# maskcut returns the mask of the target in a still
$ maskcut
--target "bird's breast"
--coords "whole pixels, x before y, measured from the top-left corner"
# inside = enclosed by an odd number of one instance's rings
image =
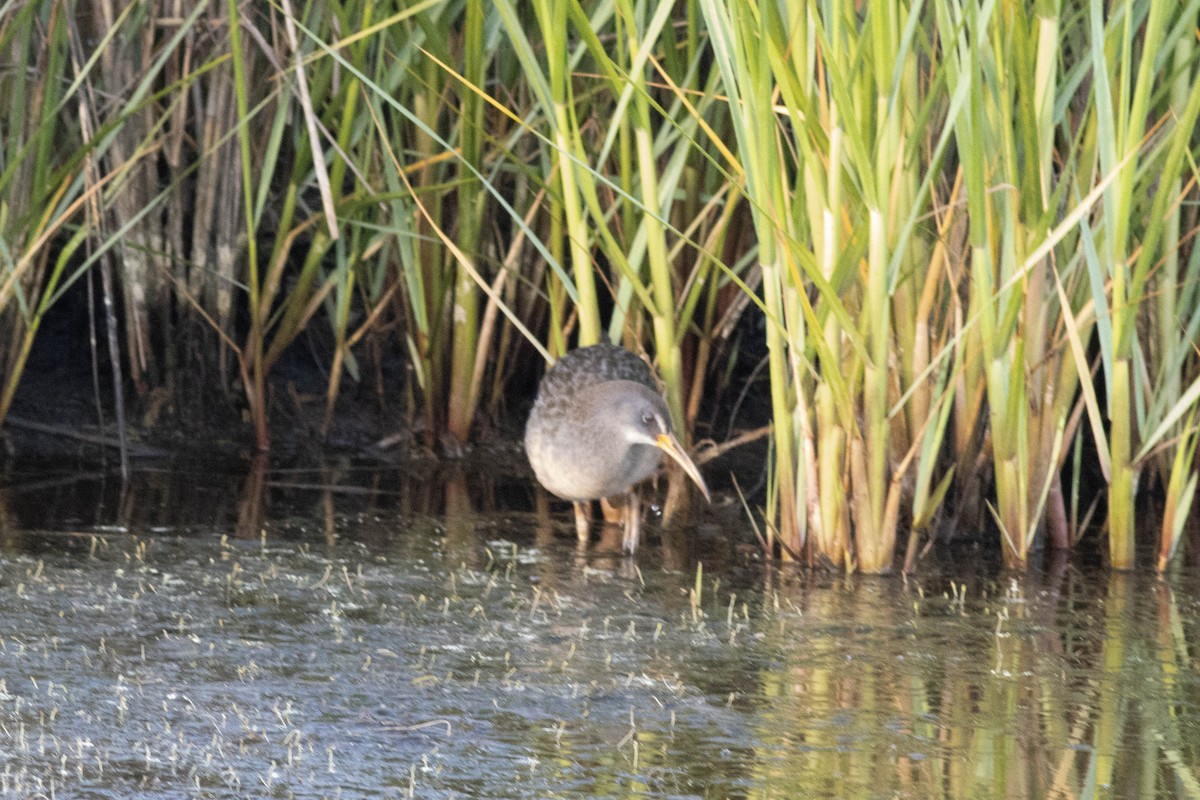
[[[661,453],[657,448],[630,442],[617,435],[589,436],[584,432],[598,428],[580,420],[572,426],[555,425],[543,418],[535,407],[526,430],[525,443],[528,458],[538,480],[548,491],[563,499],[579,501],[618,496],[655,473],[658,467]]]

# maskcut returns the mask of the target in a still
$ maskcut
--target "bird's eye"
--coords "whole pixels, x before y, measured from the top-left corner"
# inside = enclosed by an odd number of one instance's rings
[[[642,424],[647,427],[652,427],[655,422],[654,416],[651,412],[647,411],[642,413],[641,420]]]

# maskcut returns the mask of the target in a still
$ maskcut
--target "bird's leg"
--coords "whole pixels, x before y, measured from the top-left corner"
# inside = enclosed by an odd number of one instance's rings
[[[623,550],[629,554],[635,553],[639,545],[641,516],[637,491],[631,488],[627,494],[625,505],[625,519],[623,545]]]
[[[581,544],[586,544],[590,537],[591,515],[591,505],[590,501],[582,502],[576,501],[573,503],[575,515],[576,530],[578,539]]]
[[[606,524],[623,524],[626,518],[624,504],[618,505],[614,504],[611,498],[600,498],[600,508]]]

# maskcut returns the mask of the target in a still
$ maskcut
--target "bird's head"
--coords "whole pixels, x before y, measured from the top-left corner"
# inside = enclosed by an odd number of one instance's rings
[[[611,381],[597,387],[596,396],[610,420],[610,427],[617,435],[632,445],[643,445],[653,447],[675,460],[700,489],[707,500],[711,501],[710,493],[697,467],[673,433],[668,409],[662,397],[644,385],[630,381]]]

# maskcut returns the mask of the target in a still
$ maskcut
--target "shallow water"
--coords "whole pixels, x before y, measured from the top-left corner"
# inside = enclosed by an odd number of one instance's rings
[[[734,522],[653,540],[635,561],[576,548],[569,521],[557,506],[552,525],[535,512],[529,487],[427,469],[401,474],[339,466],[311,474],[280,470],[247,475],[175,470],[142,471],[131,484],[49,469],[8,474],[0,505],[0,794],[13,797],[784,798],[1197,797],[1200,578],[1184,570],[1164,581],[1068,567],[1016,579],[971,567],[904,580],[773,569],[733,543],[753,539]]]

